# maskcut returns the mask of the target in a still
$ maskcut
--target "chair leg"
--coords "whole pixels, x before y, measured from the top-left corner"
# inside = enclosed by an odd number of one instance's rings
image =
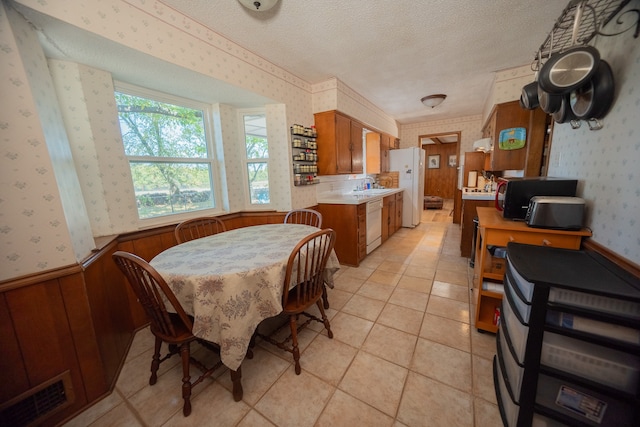
[[[243,390],[241,382],[241,366],[235,371],[230,369],[230,375],[233,386],[232,391],[234,401],[238,402],[242,400],[243,396]]]
[[[290,315],[290,324],[292,339],[292,352],[295,364],[295,372],[298,376],[301,372],[301,368],[299,360],[300,358],[300,354],[298,345],[297,332],[297,326],[296,315]]]
[[[191,386],[189,369],[190,367],[190,343],[185,343],[181,345],[180,351],[182,362],[183,373],[182,396],[184,400],[183,413],[185,417],[190,415],[191,411],[191,404],[190,400],[191,392]]]
[[[152,360],[151,369],[151,376],[149,380],[149,385],[154,385],[157,381],[157,372],[159,368],[160,362],[160,353],[162,341],[159,337],[155,337],[154,352]]]
[[[323,284],[323,291],[322,295],[323,305],[325,309],[329,309],[330,307],[329,305],[327,291],[326,284]]]
[[[315,302],[320,311],[324,326],[327,331],[328,336],[331,340],[333,338],[333,334],[330,328],[330,324],[320,300],[319,300]]]

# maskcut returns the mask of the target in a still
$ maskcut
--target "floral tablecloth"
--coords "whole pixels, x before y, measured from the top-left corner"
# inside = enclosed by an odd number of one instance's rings
[[[150,263],[168,283],[187,313],[194,316],[194,336],[217,343],[221,348],[221,361],[231,369],[236,370],[243,361],[251,338],[257,326],[262,320],[277,315],[282,311],[281,290],[289,255],[299,241],[319,228],[296,224],[269,224],[236,229],[177,245],[157,255]],[[326,273],[330,287],[332,274],[339,269],[339,260],[333,251],[327,263]]]

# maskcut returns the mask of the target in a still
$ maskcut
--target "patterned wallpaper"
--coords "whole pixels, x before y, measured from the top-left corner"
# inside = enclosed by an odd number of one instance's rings
[[[59,110],[44,56],[35,34],[28,24],[2,3],[0,9],[0,82],[4,99],[0,107],[0,138],[2,142],[0,160],[0,182],[2,189],[0,206],[0,281],[10,278],[74,263],[89,252],[94,245],[89,222],[83,215],[85,209],[77,178],[75,174],[64,128],[61,123]]]
[[[597,37],[594,45],[599,51],[602,59],[609,63],[614,73],[614,81],[616,86],[614,102],[611,110],[603,120],[604,129],[591,132],[585,122],[576,131],[569,124],[556,124],[554,128],[549,172],[551,176],[575,177],[580,180],[579,195],[587,200],[587,224],[592,230],[594,240],[640,266],[640,144],[640,39],[633,39],[632,30],[614,37]]]

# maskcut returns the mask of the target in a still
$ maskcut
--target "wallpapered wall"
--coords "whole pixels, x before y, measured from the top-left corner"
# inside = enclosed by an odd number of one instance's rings
[[[3,67],[0,71],[4,102],[1,107],[0,133],[5,143],[2,148],[2,182],[4,190],[0,202],[1,268],[0,281],[71,264],[86,257],[94,247],[93,236],[136,230],[139,226],[129,184],[129,170],[123,155],[112,96],[113,83],[110,73],[67,61],[47,61],[38,43],[36,32],[23,18],[3,2],[0,6],[1,19],[0,42]],[[395,122],[337,80],[330,82],[326,97],[314,105],[311,85],[156,1],[138,0],[102,0],[97,2],[18,0],[19,4],[125,46],[273,99],[274,103],[266,106],[272,162],[272,200],[275,208],[280,210],[315,205],[316,199],[315,186],[293,187],[289,126],[295,123],[312,125],[315,105],[322,110],[342,108],[380,129],[396,135]],[[214,131],[218,141],[223,141],[219,153],[222,174],[220,191],[226,196],[224,210],[231,211],[246,209],[243,197],[240,127],[236,109],[226,105],[214,105]],[[60,100],[56,101],[55,86]]]
[[[80,193],[80,187],[73,169],[72,159],[44,56],[35,35],[25,21],[17,18],[14,11],[5,9],[3,2],[0,7],[0,76],[3,101],[0,105],[0,138],[2,142],[0,160],[0,183],[2,190],[0,197],[0,280],[35,271],[40,271],[74,263],[89,252],[94,245],[82,198],[75,197]],[[10,19],[15,27],[11,28]]]
[[[550,176],[576,177],[580,180],[579,193],[588,202],[587,223],[593,232],[593,239],[597,242],[635,263],[640,265],[640,143],[640,123],[638,119],[640,112],[640,39],[633,39],[632,30],[614,37],[596,37],[594,45],[600,53],[602,59],[609,63],[613,71],[616,88],[614,102],[611,110],[603,120],[604,129],[591,132],[585,122],[576,131],[568,124],[556,124],[554,128],[549,172]]]

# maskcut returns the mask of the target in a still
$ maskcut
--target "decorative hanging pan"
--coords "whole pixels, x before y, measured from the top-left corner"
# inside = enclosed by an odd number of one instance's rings
[[[540,71],[538,83],[543,90],[551,94],[565,94],[587,82],[597,70],[600,59],[600,55],[597,49],[591,46],[574,46],[569,48],[565,51],[554,55],[545,63]]]
[[[523,108],[530,110],[537,108],[539,104],[538,95],[538,83],[535,81],[526,85],[522,88],[522,92],[521,99],[523,106]]]
[[[553,119],[558,123],[566,123],[576,119],[576,118],[572,111],[570,106],[569,95],[562,95],[562,101],[560,107],[556,112],[552,114]]]
[[[614,94],[614,81],[612,69],[606,61],[603,60],[599,63],[597,71],[587,83],[570,92],[570,103],[571,109],[577,119],[601,119],[607,114],[613,102]]]

